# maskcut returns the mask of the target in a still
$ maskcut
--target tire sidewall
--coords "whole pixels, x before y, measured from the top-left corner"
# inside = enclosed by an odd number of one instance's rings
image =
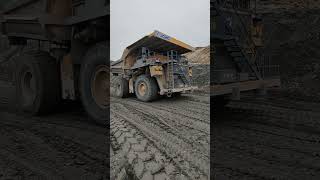
[[[41,76],[40,70],[36,63],[33,62],[33,57],[26,54],[22,55],[20,55],[17,59],[16,83],[17,105],[17,111],[26,115],[36,115],[38,112],[40,108],[42,92],[43,92],[42,86],[43,80]],[[23,92],[22,88],[23,74],[28,71],[30,71],[35,79],[36,93],[35,98],[32,104],[23,105]]]
[[[96,103],[94,98],[92,94],[92,85],[94,76],[98,66],[103,65],[104,65],[108,66],[107,61],[107,56],[96,54],[91,54],[95,52],[90,52],[90,49],[87,54],[81,67],[80,78],[80,83],[79,81],[80,86],[80,90],[81,100],[83,105],[90,117],[100,124],[106,124],[109,117],[109,107],[103,108],[102,108]]]
[[[143,101],[148,102],[154,100],[155,98],[152,91],[152,86],[156,85],[150,83],[154,83],[151,78],[153,78],[145,75],[140,75],[137,79],[135,83],[135,93],[138,99],[142,100]],[[143,96],[139,94],[138,88],[141,83],[145,83],[147,87],[147,90],[145,95]]]
[[[128,81],[122,77],[121,77],[117,80],[116,87],[116,96],[121,98],[125,98],[128,97],[129,93],[129,88]]]

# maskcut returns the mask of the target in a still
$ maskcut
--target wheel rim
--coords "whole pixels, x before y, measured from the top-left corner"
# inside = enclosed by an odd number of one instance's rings
[[[91,87],[92,95],[96,103],[100,108],[105,109],[107,108],[108,103],[108,99],[109,97],[107,91],[109,87],[108,77],[109,73],[108,68],[106,65],[102,65],[98,66],[94,74],[92,84],[91,82]]]
[[[35,101],[36,95],[36,85],[35,78],[32,72],[28,70],[22,74],[21,82],[20,82],[22,93],[22,104],[25,106],[30,105]]]
[[[138,86],[138,91],[141,96],[144,96],[146,94],[147,90],[147,85],[143,82],[141,82]]]
[[[119,96],[121,95],[121,87],[120,83],[122,82],[119,82],[116,86],[116,91],[115,89],[117,96]]]

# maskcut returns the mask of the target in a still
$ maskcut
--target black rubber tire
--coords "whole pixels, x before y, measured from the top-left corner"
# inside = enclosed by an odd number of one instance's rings
[[[92,94],[93,93],[91,88],[93,79],[96,71],[96,68],[102,65],[108,67],[108,71],[109,71],[110,64],[108,59],[109,57],[109,49],[106,42],[100,43],[95,45],[87,51],[82,63],[80,71],[79,88],[81,100],[84,108],[91,119],[100,124],[104,125],[108,124],[109,115],[109,111],[110,99],[108,98],[107,101],[108,101],[103,108],[98,105],[95,100]],[[106,89],[107,97],[109,97],[110,92],[110,88]],[[110,73],[108,72],[108,78],[110,78]],[[110,79],[106,82],[109,83]]]
[[[159,89],[157,84],[156,79],[146,75],[140,75],[135,82],[135,93],[138,99],[145,102],[149,102],[154,100],[157,99],[158,95],[158,89]],[[146,93],[143,95],[139,94],[138,87],[140,83],[141,83],[144,82],[147,88]]]
[[[17,111],[26,115],[30,115],[31,116],[45,114],[53,111],[61,99],[61,92],[59,68],[58,64],[53,57],[51,57],[48,53],[40,51],[30,51],[22,54],[14,58],[14,60],[17,66],[16,71],[16,91]],[[22,84],[25,79],[25,73],[29,73],[28,72],[32,74],[32,78],[34,78],[34,98],[28,102],[25,100],[26,96],[26,91]]]
[[[127,98],[129,95],[129,84],[128,80],[127,80],[124,78],[120,77],[117,81],[116,86],[116,96],[122,98]]]

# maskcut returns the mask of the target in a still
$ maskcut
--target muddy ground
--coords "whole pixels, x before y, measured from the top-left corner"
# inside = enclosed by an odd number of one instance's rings
[[[1,81],[0,86],[0,109],[0,179],[9,180],[16,180],[65,179],[69,180],[72,179],[76,180],[80,179],[97,180],[108,179],[109,175],[108,171],[109,161],[107,158],[107,142],[108,138],[107,133],[107,128],[94,124],[88,120],[87,116],[79,104],[67,104],[63,105],[53,114],[41,117],[27,117],[13,114],[13,110],[8,105],[14,96],[14,87]]]
[[[163,98],[151,103],[147,103],[139,101],[134,97],[123,99],[111,97],[111,130],[112,148],[115,153],[111,158],[111,161],[117,161],[117,154],[121,154],[126,160],[120,159],[126,167],[129,172],[131,167],[133,176],[140,178],[152,179],[152,177],[162,179],[168,178],[173,179],[209,179],[210,127],[209,95],[193,95],[188,94],[175,98]],[[117,176],[121,168],[117,167],[111,167],[113,170],[113,176]]]
[[[319,151],[320,145],[319,141],[320,137],[320,128],[319,124],[320,112],[319,114],[320,104],[293,100],[279,96],[271,96],[265,99],[245,98],[239,102],[233,102],[228,105],[229,109],[220,114],[213,115],[212,128],[214,149],[214,153],[212,159],[214,170],[214,175],[216,179],[271,179],[289,179],[293,180],[306,179],[320,179],[320,164]]]

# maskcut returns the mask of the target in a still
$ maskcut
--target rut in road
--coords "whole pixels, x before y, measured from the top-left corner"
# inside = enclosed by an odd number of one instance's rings
[[[190,179],[209,179],[209,150],[210,140],[209,136],[210,132],[209,115],[209,101],[203,102],[198,102],[187,97],[183,97],[175,101],[165,99],[149,103],[140,102],[133,98],[125,99],[111,98],[111,119],[120,119],[128,123],[141,133],[158,149],[168,157],[181,172],[184,175]]]

